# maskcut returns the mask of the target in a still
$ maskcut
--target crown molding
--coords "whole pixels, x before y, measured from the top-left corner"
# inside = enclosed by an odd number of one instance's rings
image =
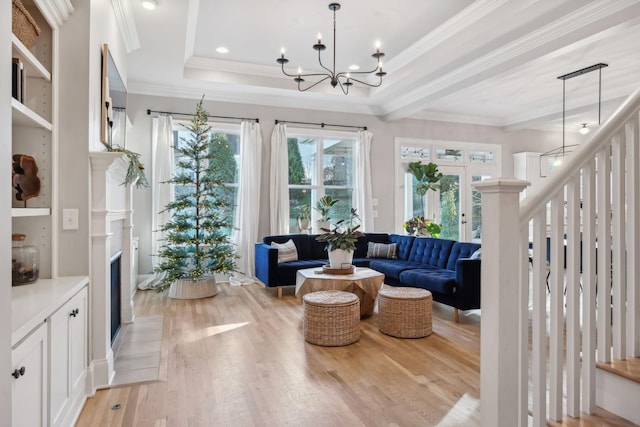
[[[74,11],[73,7],[70,0],[36,0],[36,4],[49,24],[56,29],[60,28]]]
[[[227,87],[211,87],[207,88],[163,85],[134,81],[128,81],[128,94],[133,94],[164,97],[194,99],[201,99],[204,93],[207,100],[238,104],[249,104],[282,108],[304,109],[320,111],[327,111],[368,115],[375,115],[371,108],[360,99],[344,97],[342,102],[336,102],[334,95],[310,94],[314,96],[302,96],[296,91],[252,87],[250,91],[231,90]]]
[[[111,4],[124,46],[127,53],[129,53],[140,48],[140,43],[137,32],[136,23],[135,25],[133,10],[131,4],[131,0],[111,0]]]

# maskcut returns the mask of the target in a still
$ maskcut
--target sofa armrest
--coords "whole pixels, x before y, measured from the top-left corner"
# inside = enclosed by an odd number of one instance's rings
[[[459,302],[459,309],[471,309],[480,308],[481,280],[481,260],[477,259],[461,258],[456,261],[456,298]]]
[[[278,286],[277,280],[278,274],[278,249],[264,243],[255,243],[255,273],[257,278],[266,285],[271,287]]]

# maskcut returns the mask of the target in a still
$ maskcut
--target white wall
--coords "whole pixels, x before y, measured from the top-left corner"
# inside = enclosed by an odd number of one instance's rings
[[[59,88],[60,107],[59,136],[59,165],[58,206],[60,219],[62,209],[79,209],[79,230],[61,230],[61,224],[58,224],[59,230],[59,275],[85,275],[89,273],[90,255],[90,186],[89,151],[103,151],[104,147],[100,141],[101,65],[102,47],[104,43],[108,43],[113,56],[126,79],[126,54],[124,50],[110,0],[74,1],[75,10],[63,27],[60,33]]]
[[[269,234],[269,177],[270,139],[275,119],[366,126],[373,134],[372,149],[373,197],[379,199],[378,216],[375,220],[375,230],[382,232],[394,230],[393,181],[394,137],[400,137],[497,144],[502,146],[503,176],[513,176],[513,153],[520,151],[545,151],[558,145],[560,140],[558,134],[532,131],[506,132],[496,127],[408,119],[392,122],[385,122],[373,116],[298,109],[269,107],[236,103],[208,102],[205,98],[205,108],[210,115],[236,116],[259,118],[264,145],[263,156],[265,160],[262,179],[260,235]],[[146,109],[187,113],[192,113],[198,100],[148,96],[128,94],[128,113],[133,125],[127,135],[127,148],[140,153],[145,166],[147,177],[151,178],[151,136],[152,116],[147,115]],[[151,243],[154,238],[151,228],[151,189],[135,189],[134,194],[134,235],[140,238],[139,244],[140,274],[151,272]]]

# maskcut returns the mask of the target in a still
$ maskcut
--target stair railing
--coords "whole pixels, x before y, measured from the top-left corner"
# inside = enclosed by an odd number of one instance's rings
[[[528,184],[523,181],[501,178],[484,181],[476,185],[483,197],[483,242],[481,346],[481,410],[483,426],[546,426],[547,418],[558,422],[566,416],[579,417],[581,412],[593,413],[595,406],[595,363],[640,356],[640,89],[637,89],[600,128],[588,142],[579,146],[549,177],[546,182],[520,202],[519,193]]]

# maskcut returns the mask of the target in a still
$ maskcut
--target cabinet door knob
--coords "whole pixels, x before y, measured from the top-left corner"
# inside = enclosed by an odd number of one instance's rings
[[[79,313],[79,309],[75,308],[77,309],[72,310],[70,314],[71,317],[76,317]]]
[[[25,374],[25,367],[23,366],[19,369],[15,369],[11,374],[14,378],[18,379],[21,376]]]

